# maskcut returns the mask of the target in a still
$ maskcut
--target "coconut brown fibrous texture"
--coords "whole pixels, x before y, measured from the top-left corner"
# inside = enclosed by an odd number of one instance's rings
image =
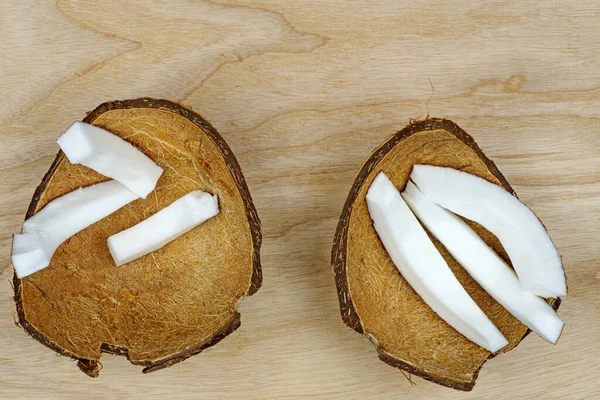
[[[165,170],[155,189],[144,199],[136,200],[67,240],[57,250],[47,268],[22,279],[14,278],[15,298],[20,325],[34,338],[59,353],[77,359],[80,369],[91,376],[97,376],[101,368],[101,352],[125,355],[132,363],[144,366],[145,373],[175,364],[215,344],[240,326],[240,316],[236,308],[240,299],[257,291],[262,281],[259,254],[261,239],[260,222],[239,165],[229,147],[213,127],[198,114],[171,101],[143,98],[102,104],[88,115],[83,121],[108,130],[133,144]],[[109,253],[106,238],[138,223],[194,189],[218,195],[220,210],[219,214],[158,250],[117,268]],[[26,218],[30,217],[54,199],[78,188],[101,182],[107,178],[81,165],[72,165],[60,151],[33,197]]]
[[[424,164],[455,168],[481,177],[502,187],[512,194],[516,194],[491,160],[486,157],[471,137],[450,120],[429,119],[412,123],[378,147],[364,163],[350,191],[337,227],[332,254],[332,260],[343,321],[350,327],[369,338],[375,345],[382,361],[438,384],[465,391],[472,390],[482,365],[495,355],[471,342],[452,328],[431,310],[400,275],[374,230],[365,199],[368,188],[379,172],[384,172],[401,192],[408,181],[413,165]],[[429,235],[455,275],[468,293],[508,340],[510,344],[500,352],[512,350],[530,331],[485,292],[449,254],[433,236]],[[476,223],[466,221],[509,265],[510,260],[496,237]],[[549,303],[557,310],[561,299],[548,299]]]

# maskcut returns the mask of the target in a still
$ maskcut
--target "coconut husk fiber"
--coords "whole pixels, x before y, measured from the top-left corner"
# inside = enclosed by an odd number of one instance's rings
[[[47,268],[22,279],[14,278],[15,298],[20,325],[33,337],[60,354],[76,359],[81,370],[91,376],[99,376],[101,352],[125,355],[132,363],[144,366],[143,372],[158,370],[183,360],[215,344],[240,326],[240,316],[236,308],[240,299],[257,291],[262,281],[259,254],[261,239],[260,222],[239,165],[227,144],[211,125],[196,113],[170,101],[143,98],[134,100],[104,103],[87,115],[84,121],[108,130],[133,144],[165,170],[154,191],[145,199],[138,199],[65,241],[57,250]],[[219,196],[220,213],[159,250],[117,268],[109,253],[106,241],[109,236],[137,224],[191,191],[200,189]],[[26,217],[32,216],[52,200],[76,189],[101,182],[107,178],[81,165],[72,165],[60,151],[34,195]]]
[[[516,195],[509,184],[491,160],[486,157],[471,137],[450,120],[428,119],[412,123],[375,149],[363,165],[350,191],[337,227],[332,254],[332,262],[336,280],[342,317],[347,325],[370,339],[375,345],[382,361],[433,382],[466,392],[472,389],[483,364],[495,355],[466,339],[433,312],[403,278],[393,263],[374,230],[365,199],[368,188],[379,172],[384,171],[399,190],[404,190],[414,164],[426,164],[455,168],[481,177],[502,187],[509,192]],[[484,291],[450,255],[440,243],[430,235],[434,243],[459,281],[473,299],[509,341],[509,345],[500,352],[506,352],[517,346],[530,331]],[[510,266],[510,260],[496,237],[478,224],[467,222]],[[547,300],[556,310],[559,306],[560,299]]]

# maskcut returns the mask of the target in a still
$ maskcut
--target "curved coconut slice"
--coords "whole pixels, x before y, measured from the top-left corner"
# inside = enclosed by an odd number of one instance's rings
[[[428,199],[453,212],[480,224],[497,236],[508,254],[524,289],[534,294],[545,297],[565,296],[567,291],[566,282],[561,260],[557,251],[542,223],[530,209],[509,192],[499,186],[479,177],[449,168],[444,168],[428,165],[415,165],[410,177]]]
[[[48,266],[53,255],[59,245],[78,232],[99,221],[139,197],[117,181],[111,180],[75,190],[60,197],[47,204],[44,208],[23,223],[23,234],[14,236],[12,256],[12,262],[17,276],[22,278]]]
[[[444,246],[449,252],[490,295],[524,324],[544,339],[554,344],[558,339],[562,331],[564,324],[553,309],[541,298],[522,289],[515,273],[466,223],[457,216],[425,198],[413,182],[409,180],[401,195],[417,217],[427,228]]]
[[[499,185],[511,193],[512,189],[504,177],[467,134],[450,120],[429,119],[408,126],[378,147],[364,163],[350,191],[338,224],[332,251],[332,261],[338,292],[342,317],[347,325],[369,338],[377,347],[380,359],[389,364],[439,384],[462,390],[472,390],[483,362],[498,353],[491,353],[467,339],[436,315],[401,276],[377,235],[368,212],[366,196],[369,187],[379,172],[385,172],[397,189],[404,190],[414,164],[427,164],[450,167],[474,174]],[[500,353],[512,350],[525,336],[529,330],[497,302],[470,276],[436,239],[431,239],[462,286],[510,343]],[[497,239],[481,226],[468,221],[469,226],[506,262],[510,261]],[[560,303],[560,299],[548,299],[548,303],[556,309]]]
[[[452,273],[448,266],[429,238],[427,234],[405,202],[398,191],[383,172],[380,172],[371,185],[366,195],[367,205],[377,233],[395,265],[410,285],[437,314],[460,333],[478,345],[492,352],[496,352],[509,343],[469,296]]]
[[[90,376],[99,375],[101,352],[125,355],[132,363],[144,366],[145,373],[175,364],[213,345],[235,330],[241,323],[236,306],[241,298],[254,293],[262,285],[259,253],[261,238],[260,224],[241,170],[231,150],[211,125],[194,112],[167,100],[144,99],[103,103],[83,120],[123,137],[155,161],[164,171],[154,191],[145,199],[136,200],[73,236],[59,247],[47,268],[22,279],[14,278],[15,297],[20,325],[37,340],[61,354],[80,360],[77,365]],[[152,253],[117,268],[109,253],[107,238],[148,218],[186,194],[197,189],[219,196],[220,213]],[[107,180],[102,175],[82,165],[71,164],[61,151],[35,193],[27,215],[29,219],[51,201],[78,188]]]

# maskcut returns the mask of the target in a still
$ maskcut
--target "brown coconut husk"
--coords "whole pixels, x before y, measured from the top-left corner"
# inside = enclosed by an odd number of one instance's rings
[[[465,338],[434,313],[412,289],[397,270],[374,230],[365,199],[367,190],[378,173],[384,171],[399,190],[404,189],[414,164],[426,164],[455,168],[481,177],[502,187],[515,196],[515,192],[493,162],[487,158],[471,137],[454,123],[443,119],[427,119],[412,123],[379,146],[364,163],[350,191],[337,227],[332,254],[332,260],[343,321],[354,330],[368,337],[375,345],[382,361],[433,382],[459,390],[472,390],[480,370],[486,360],[496,356]],[[473,299],[510,342],[500,353],[508,352],[521,342],[530,331],[483,290],[449,254],[441,244],[429,235],[459,281]],[[487,243],[510,265],[508,256],[495,236],[478,224],[467,221]],[[548,299],[549,303],[557,310],[561,299]]]
[[[101,353],[125,355],[133,364],[143,365],[145,373],[173,365],[215,344],[241,326],[237,305],[241,299],[256,292],[262,281],[259,253],[261,242],[261,225],[240,167],[230,148],[212,126],[198,114],[178,104],[165,100],[141,98],[133,100],[107,102],[89,113],[83,121],[103,128],[127,140],[165,169],[155,189],[146,199],[138,199],[65,241],[56,251],[49,267],[22,279],[14,278],[15,295],[19,324],[34,338],[58,353],[78,360],[79,369],[96,378],[101,368]],[[191,191],[200,189],[218,195],[220,206],[219,214],[159,250],[120,267],[116,266],[109,253],[106,241],[109,236],[134,225]],[[109,179],[86,167],[71,164],[61,151],[34,194],[26,218],[31,217],[52,200],[76,189],[98,183]]]

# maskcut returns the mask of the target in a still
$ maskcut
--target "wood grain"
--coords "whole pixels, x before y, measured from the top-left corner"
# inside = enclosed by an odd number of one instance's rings
[[[598,218],[600,211],[600,69],[600,4],[592,1],[514,2],[452,1],[448,2],[343,0],[153,1],[32,1],[0,3],[0,92],[4,100],[0,113],[0,277],[0,357],[0,398],[163,398],[384,398],[405,399],[443,397],[449,399],[493,398],[586,399],[600,397],[600,258]],[[183,101],[210,120],[237,154],[264,225],[264,287],[241,305],[242,327],[216,347],[173,368],[145,376],[123,358],[105,355],[102,376],[95,381],[82,375],[73,363],[55,355],[14,326],[9,260],[11,235],[18,231],[33,191],[58,150],[55,139],[68,125],[105,100],[151,96]],[[531,335],[517,349],[486,364],[472,393],[454,392],[416,378],[413,387],[394,369],[379,361],[370,342],[346,328],[340,319],[329,257],[335,225],[346,196],[362,161],[376,145],[414,119],[427,114],[452,119],[475,138],[519,193],[543,220],[562,254],[569,282],[569,293],[559,312],[567,324],[562,339],[554,347]]]

